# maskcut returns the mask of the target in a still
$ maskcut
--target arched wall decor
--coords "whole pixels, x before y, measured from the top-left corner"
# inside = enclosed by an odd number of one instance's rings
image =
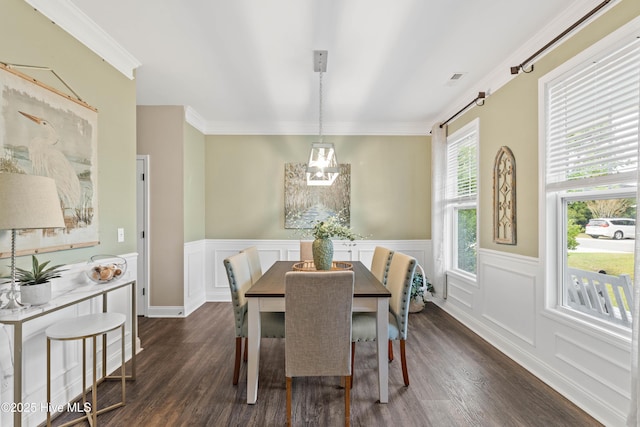
[[[506,146],[502,146],[498,151],[495,158],[493,187],[494,193],[494,242],[501,244],[507,244],[516,245],[516,166],[515,159],[511,150]]]

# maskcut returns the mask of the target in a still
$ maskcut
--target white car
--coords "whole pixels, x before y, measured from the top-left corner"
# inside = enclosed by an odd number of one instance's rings
[[[596,218],[589,220],[589,221],[586,227],[586,234],[593,238],[597,238],[602,236],[611,238],[618,240],[625,238],[635,238],[635,219],[627,218]]]

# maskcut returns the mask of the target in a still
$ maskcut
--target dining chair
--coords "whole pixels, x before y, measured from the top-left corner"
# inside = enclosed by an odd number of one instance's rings
[[[312,241],[300,241],[300,260],[303,261],[308,261],[313,260],[313,258]]]
[[[389,302],[388,327],[389,339],[389,361],[393,361],[392,340],[400,340],[401,361],[405,387],[409,385],[409,380],[406,362],[405,344],[407,336],[410,295],[411,286],[417,263],[415,258],[399,252],[395,252],[390,263],[387,279],[387,288],[391,294]],[[375,313],[354,313],[352,321],[352,374],[355,355],[355,346],[356,342],[376,340],[376,318]]]
[[[345,425],[350,426],[350,412],[351,330],[354,278],[354,271],[331,271],[329,272],[286,272],[285,277],[285,306],[286,312],[285,329],[287,338],[285,340],[285,360],[287,425],[291,426],[292,378],[304,376],[343,376],[345,384]]]
[[[386,287],[387,276],[390,264],[394,251],[380,246],[376,246],[374,250],[371,266],[371,271],[376,278]]]
[[[251,273],[247,254],[244,251],[224,259],[224,263],[228,279],[231,292],[234,313],[236,342],[235,349],[235,361],[233,379],[233,383],[235,386],[238,382],[242,351],[242,338],[245,338],[245,357],[246,353],[248,332],[248,317],[247,313],[248,303],[245,297],[246,291],[252,286]],[[278,312],[260,312],[261,330],[261,337],[266,338],[285,338],[284,313]]]
[[[246,253],[248,259],[251,275],[252,283],[255,283],[262,275],[262,270],[258,251],[255,245],[247,248],[240,251]]]

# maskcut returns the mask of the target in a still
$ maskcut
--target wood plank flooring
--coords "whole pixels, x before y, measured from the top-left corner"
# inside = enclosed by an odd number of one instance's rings
[[[399,346],[394,342],[394,360],[389,367],[389,404],[377,404],[375,343],[357,344],[355,368],[355,382],[351,398],[351,422],[354,426],[596,426],[600,424],[436,306],[430,302],[423,312],[410,315],[407,353],[410,387],[403,386]],[[186,319],[139,319],[139,333],[144,350],[138,356],[137,381],[127,383],[127,405],[98,417],[99,424],[105,426],[279,426],[286,424],[285,404],[284,339],[263,339],[257,405],[246,405],[246,362],[242,365],[239,384],[233,387],[234,333],[231,303],[207,303]],[[343,426],[343,390],[338,389],[338,378],[295,378],[293,384],[293,414],[294,426]],[[98,389],[99,406],[103,407],[119,399],[119,383],[106,381]],[[64,413],[53,422],[58,425],[76,416]]]

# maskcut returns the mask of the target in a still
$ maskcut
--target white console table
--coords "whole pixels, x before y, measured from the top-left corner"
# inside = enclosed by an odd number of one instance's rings
[[[135,380],[136,370],[136,349],[137,329],[136,306],[136,282],[123,280],[112,283],[102,284],[85,284],[68,288],[54,294],[50,302],[41,306],[34,306],[27,309],[16,311],[0,310],[0,324],[13,325],[14,351],[13,357],[14,363],[14,373],[13,398],[17,408],[22,401],[22,373],[23,361],[22,357],[23,335],[23,326],[26,322],[85,301],[102,296],[102,306],[103,312],[108,311],[107,296],[110,292],[129,286],[131,290],[131,370],[130,375],[126,375],[127,379]],[[13,418],[13,427],[20,427],[22,423],[22,415],[21,411],[15,411]],[[106,375],[106,352],[103,350],[103,374]],[[103,338],[103,349],[106,348],[106,334]]]

